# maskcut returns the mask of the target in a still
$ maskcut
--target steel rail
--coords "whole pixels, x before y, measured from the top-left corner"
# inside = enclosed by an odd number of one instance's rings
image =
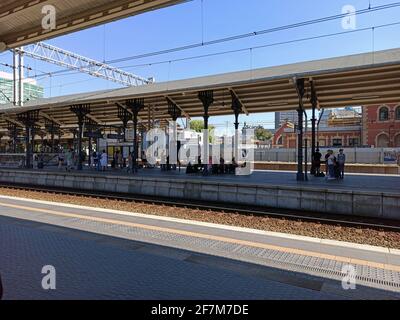
[[[216,203],[211,204],[207,204],[191,202],[186,202],[180,199],[176,200],[156,199],[149,197],[140,197],[136,195],[99,192],[93,193],[89,191],[79,190],[63,190],[59,188],[52,188],[33,186],[21,184],[0,184],[0,188],[22,190],[40,192],[53,194],[66,195],[105,199],[123,201],[141,202],[153,205],[163,205],[181,207],[193,209],[213,210],[217,211],[230,212],[238,214],[248,215],[265,216],[293,220],[301,220],[305,222],[324,223],[334,225],[362,228],[370,228],[385,231],[400,231],[400,225],[374,223],[321,217],[317,217],[310,214],[276,212],[243,208],[231,206],[220,205]],[[362,217],[350,217],[353,218],[358,218],[362,219]],[[322,213],[316,213],[319,215],[325,215]]]

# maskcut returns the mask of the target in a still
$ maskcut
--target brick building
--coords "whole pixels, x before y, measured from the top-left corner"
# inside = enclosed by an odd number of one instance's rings
[[[363,140],[366,145],[378,147],[400,147],[400,104],[384,104],[380,105],[367,106],[363,108]]]
[[[317,141],[320,147],[354,147],[362,145],[362,117],[360,113],[351,108],[332,110],[329,114],[329,116],[326,121],[326,125],[320,126],[317,135]],[[295,131],[295,127],[293,123],[287,121],[277,130],[273,138],[273,147],[282,148],[296,148],[297,144],[297,135]],[[311,128],[308,128],[307,132],[304,132],[304,139],[308,140],[309,147],[311,143]]]
[[[319,146],[322,147],[353,147],[360,146],[361,136],[362,138],[361,126],[353,127],[329,127],[319,130],[318,138]],[[297,144],[297,135],[292,123],[287,122],[278,129],[273,139],[273,147],[280,148],[296,148]],[[311,128],[304,135],[304,139],[308,139],[308,146],[311,146]]]

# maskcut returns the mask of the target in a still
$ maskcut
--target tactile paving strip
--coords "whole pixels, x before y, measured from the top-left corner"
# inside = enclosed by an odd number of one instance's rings
[[[189,250],[202,253],[210,253],[228,258],[232,258],[289,271],[305,273],[316,276],[322,276],[335,280],[341,280],[345,275],[341,269],[346,263],[332,260],[289,253],[266,249],[240,245],[213,240],[199,238],[132,227],[79,219],[64,219],[57,224],[67,227],[76,226],[78,229],[95,232],[103,231],[103,233],[108,235],[127,238],[133,240],[150,242],[160,245],[166,245],[177,248]],[[396,271],[386,270],[373,267],[353,264],[356,269],[356,279],[359,284],[381,289],[400,292],[400,273]]]

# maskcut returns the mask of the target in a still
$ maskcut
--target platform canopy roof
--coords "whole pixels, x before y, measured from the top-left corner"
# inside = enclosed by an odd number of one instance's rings
[[[187,0],[81,0],[0,0],[0,51],[32,43],[73,32],[97,25],[105,23],[152,10],[186,1]],[[42,8],[46,5],[53,5],[56,10],[56,28],[50,31],[42,28],[42,19],[46,16],[42,12]]]
[[[16,107],[11,104],[0,107],[0,127],[5,128],[7,119],[16,119],[16,114],[29,110],[40,109],[43,116],[53,119],[66,127],[76,125],[76,117],[70,110],[70,105],[91,103],[91,117],[102,124],[118,123],[117,104],[124,106],[127,99],[143,98],[146,108],[138,115],[143,122],[147,121],[150,109],[155,110],[154,119],[169,119],[167,97],[182,110],[182,117],[195,117],[203,115],[203,107],[198,97],[198,92],[204,90],[214,90],[214,101],[209,111],[210,116],[232,114],[232,94],[238,98],[243,106],[243,113],[248,114],[298,109],[299,101],[293,79],[305,79],[306,93],[304,99],[304,108],[311,108],[310,99],[310,81],[313,81],[321,108],[330,108],[400,102],[400,49],[392,49],[387,51],[374,52],[265,68],[189,79],[152,84],[143,86],[93,92],[38,100],[26,103],[24,107]]]

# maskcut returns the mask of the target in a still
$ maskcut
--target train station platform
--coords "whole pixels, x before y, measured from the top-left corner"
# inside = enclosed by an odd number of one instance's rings
[[[104,172],[99,172],[87,169],[80,172],[74,171],[70,172],[60,171],[56,169],[36,170],[12,169],[0,169],[0,183],[28,184],[32,186],[53,187],[78,190],[86,190],[116,193],[127,193],[157,197],[215,202],[245,204],[272,208],[291,209],[337,214],[377,217],[400,220],[400,175],[382,175],[348,174],[343,181],[328,181],[323,178],[316,178],[309,175],[309,181],[297,182],[294,172],[272,171],[254,171],[251,176],[217,175],[204,176],[193,174],[185,174],[185,170],[180,171],[162,171],[156,169],[142,169],[136,174],[130,174],[122,170],[111,170]]]
[[[400,299],[400,250],[305,237],[157,216],[12,197],[0,196],[0,256],[0,270],[4,287],[4,299],[212,299],[385,299]],[[43,290],[41,286],[42,268],[45,264],[55,267],[57,278],[57,290]],[[352,290],[345,290],[342,285],[349,265],[353,268],[356,287]]]

